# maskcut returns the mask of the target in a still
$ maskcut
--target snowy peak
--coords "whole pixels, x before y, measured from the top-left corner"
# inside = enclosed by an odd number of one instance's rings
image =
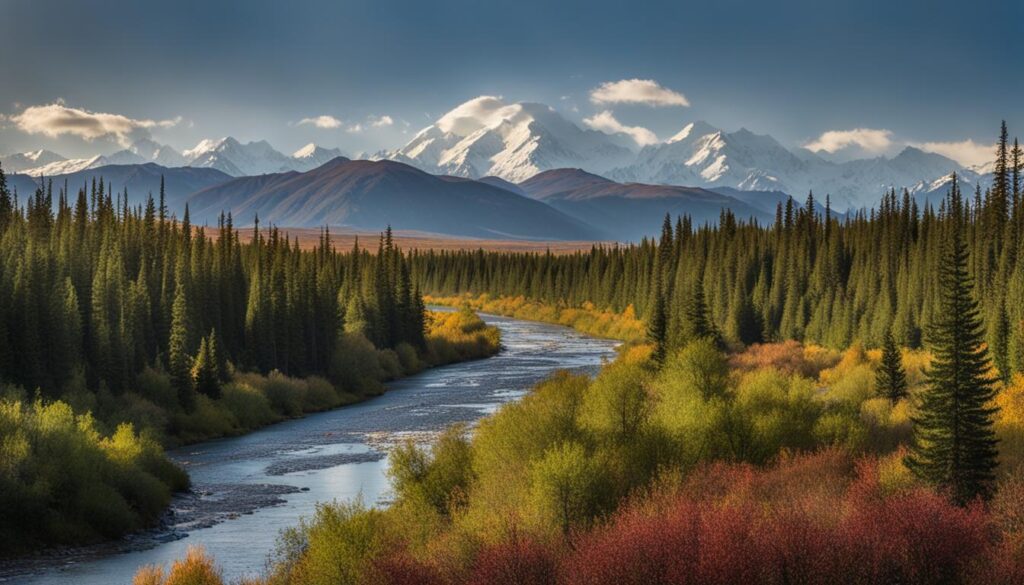
[[[294,159],[283,154],[273,148],[264,140],[242,144],[231,136],[219,139],[206,139],[201,141],[193,148],[182,152],[188,166],[209,168],[213,168],[234,176],[253,176],[293,170]]]
[[[20,173],[35,177],[42,177],[69,174],[109,164],[107,161],[107,157],[98,155],[90,158],[72,159],[65,159],[57,161],[31,168],[25,169]]]
[[[311,143],[292,153],[291,157],[293,160],[293,168],[301,172],[314,169],[332,160],[342,156],[340,149],[336,148],[328,149],[315,144]]]
[[[41,149],[35,151],[13,154],[6,156],[0,157],[0,164],[6,173],[16,173],[23,172],[29,169],[49,164],[66,160],[63,156],[48,150]]]
[[[592,130],[583,130],[546,105],[528,102],[508,103],[495,96],[481,96],[461,104],[421,131],[403,147],[393,151],[380,153],[375,157],[401,161],[433,173],[473,178],[491,175],[513,182],[525,180],[542,171],[556,168],[585,166],[589,169],[608,169],[627,163],[633,156],[632,151],[623,145],[623,139]]]
[[[127,150],[141,158],[143,162],[152,162],[167,167],[176,167],[185,166],[186,158],[172,147],[166,145],[162,145],[150,139],[141,139],[132,144]]]

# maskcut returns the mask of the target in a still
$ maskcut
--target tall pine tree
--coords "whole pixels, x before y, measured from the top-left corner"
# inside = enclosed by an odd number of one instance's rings
[[[989,405],[995,393],[988,355],[984,343],[984,331],[977,301],[973,298],[973,282],[968,273],[968,252],[963,233],[963,206],[954,174],[949,209],[949,222],[945,253],[939,268],[938,281],[939,307],[928,333],[928,342],[935,357],[927,373],[927,386],[913,421],[913,438],[906,464],[915,475],[948,491],[954,501],[965,504],[978,497],[987,498],[992,495],[997,455],[997,441],[993,428],[993,417],[997,410]]]
[[[879,396],[886,398],[894,404],[907,395],[907,383],[905,371],[902,365],[902,356],[891,332],[887,332],[884,341],[881,362],[876,373],[876,391]]]

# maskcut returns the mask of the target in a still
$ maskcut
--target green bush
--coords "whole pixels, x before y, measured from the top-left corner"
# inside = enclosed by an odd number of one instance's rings
[[[269,401],[264,394],[246,382],[236,381],[224,385],[220,401],[229,412],[233,415],[241,429],[255,429],[279,420],[280,416],[275,413],[271,407]]]
[[[339,405],[341,401],[338,393],[330,382],[323,378],[316,376],[311,376],[302,380],[306,388],[304,396],[305,398],[303,407],[306,412],[313,412],[325,410]]]
[[[471,447],[465,436],[465,426],[455,425],[445,431],[428,450],[419,447],[410,440],[396,447],[390,454],[388,474],[397,495],[403,499],[421,500],[430,505],[439,513],[447,514],[464,499],[473,477]]]
[[[168,502],[172,491],[187,487],[187,476],[165,457],[157,442],[150,436],[137,434],[131,424],[121,424],[110,437],[103,437],[91,415],[76,415],[68,404],[61,402],[27,404],[18,400],[2,399],[0,403],[0,511],[0,556],[48,544],[71,544],[115,537],[154,523]]]
[[[360,396],[378,394],[383,390],[380,381],[380,367],[378,363],[378,352],[371,342],[359,333],[344,333],[340,337],[332,359],[330,370],[330,380],[344,391]]]

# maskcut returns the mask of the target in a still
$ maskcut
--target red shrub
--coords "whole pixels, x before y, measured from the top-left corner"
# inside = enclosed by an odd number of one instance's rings
[[[369,581],[381,585],[442,585],[444,581],[436,568],[420,561],[404,553],[395,553],[374,560],[371,568]]]
[[[697,505],[686,501],[682,501],[656,517],[638,509],[626,510],[606,526],[580,536],[574,553],[564,561],[561,582],[573,585],[596,585],[608,583],[627,585],[653,585],[673,583],[686,583],[696,570],[699,550],[697,539],[699,532],[700,513]]]
[[[992,556],[996,540],[993,522],[981,507],[959,508],[933,492],[921,489],[886,497],[878,486],[876,465],[855,463],[834,451],[783,459],[776,467],[760,470],[745,466],[715,465],[696,472],[681,487],[629,505],[605,526],[579,537],[576,550],[562,562],[562,582],[572,585],[615,583],[646,585],[670,584],[787,583],[900,583],[905,585],[966,582],[971,574],[977,574],[976,561]],[[1001,561],[998,575],[1019,575],[1024,562]],[[969,582],[994,581],[990,577]]]
[[[553,547],[528,537],[517,536],[510,541],[484,547],[477,555],[475,564],[469,583],[475,585],[485,585],[552,584],[556,583],[557,569],[556,552]]]
[[[856,501],[841,525],[836,543],[843,552],[844,571],[859,582],[940,583],[957,582],[969,567],[969,563],[985,555],[994,535],[991,522],[980,506],[965,509],[957,507],[941,496],[926,490],[915,490],[907,494],[870,500],[862,499]]]

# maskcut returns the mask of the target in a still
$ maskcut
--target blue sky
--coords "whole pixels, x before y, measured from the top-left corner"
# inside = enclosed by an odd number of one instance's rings
[[[1024,22],[1024,3],[1011,1],[952,2],[828,1],[739,2],[732,0],[688,2],[489,2],[462,0],[291,0],[148,1],[4,0],[0,5],[0,153],[47,147],[71,156],[116,150],[129,134],[48,133],[45,121],[29,121],[25,109],[55,104],[92,114],[112,114],[107,122],[128,124],[131,138],[146,134],[182,150],[202,138],[232,135],[243,140],[266,139],[286,153],[312,141],[352,153],[397,146],[422,127],[460,103],[480,95],[548,103],[578,123],[607,109],[622,125],[644,127],[664,140],[690,121],[702,119],[731,131],[740,127],[771,134],[788,146],[813,143],[826,131],[871,130],[876,134],[834,134],[824,142],[837,157],[893,151],[908,143],[991,143],[1000,119],[1024,128],[1024,78],[1019,71]],[[591,91],[605,83],[633,79],[648,80],[685,97],[690,106],[592,102]],[[300,120],[328,115],[341,123],[326,129]]]

